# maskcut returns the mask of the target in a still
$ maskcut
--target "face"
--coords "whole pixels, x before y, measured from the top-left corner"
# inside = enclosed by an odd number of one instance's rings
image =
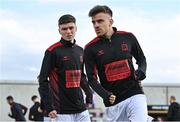
[[[10,106],[13,102],[13,100],[7,100],[7,102]]]
[[[59,33],[61,34],[62,38],[68,41],[70,41],[74,40],[75,34],[77,30],[77,28],[75,24],[76,23],[71,22],[69,23],[59,25]]]
[[[33,101],[34,103],[37,102],[38,102],[38,98],[35,98]]]
[[[170,98],[170,103],[173,103],[174,101],[174,99]]]
[[[102,36],[106,36],[109,32],[112,27],[113,22],[112,18],[109,14],[103,13],[100,13],[96,14],[96,15],[92,17],[92,20],[93,26],[98,37],[99,35],[99,37]]]

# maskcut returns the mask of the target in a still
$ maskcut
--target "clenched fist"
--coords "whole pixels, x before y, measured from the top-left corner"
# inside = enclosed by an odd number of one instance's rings
[[[57,113],[54,109],[53,111],[52,111],[47,115],[51,118],[56,118],[57,117]]]
[[[113,104],[115,102],[116,96],[114,95],[110,95],[109,100],[110,103]]]

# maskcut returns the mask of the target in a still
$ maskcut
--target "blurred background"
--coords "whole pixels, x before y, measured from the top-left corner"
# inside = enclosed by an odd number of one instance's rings
[[[166,117],[169,102],[169,98],[171,95],[176,96],[177,101],[180,102],[180,95],[178,94],[180,91],[180,42],[180,0],[110,0],[33,0],[0,0],[0,121],[11,120],[8,116],[10,109],[6,102],[6,98],[8,95],[12,95],[16,101],[21,103],[29,107],[33,104],[31,101],[31,95],[39,95],[37,90],[38,86],[37,76],[38,76],[45,50],[51,45],[56,42],[59,41],[60,37],[58,30],[57,22],[60,16],[64,14],[71,14],[76,17],[78,30],[76,36],[77,44],[83,47],[96,36],[94,32],[90,18],[88,17],[88,13],[91,8],[98,4],[103,5],[108,5],[113,11],[114,26],[119,30],[131,32],[136,36],[144,52],[147,59],[148,68],[147,69],[147,78],[142,83],[148,102],[149,114],[155,117]],[[103,119],[104,115],[104,106],[101,98],[94,93],[94,109],[91,109],[92,117],[94,117],[94,121]]]

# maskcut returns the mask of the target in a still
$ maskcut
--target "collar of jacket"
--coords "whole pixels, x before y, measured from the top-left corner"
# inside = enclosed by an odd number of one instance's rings
[[[41,104],[38,102],[33,103],[36,105]]]
[[[76,42],[75,38],[73,41],[73,42],[68,41],[62,38],[61,38],[60,42],[65,46],[70,47],[74,46]]]
[[[15,105],[15,102],[14,102],[9,105],[12,107]]]
[[[116,32],[117,32],[117,28],[115,27],[113,27],[113,30],[114,32],[111,37],[111,39]],[[103,36],[101,37],[100,38],[100,39],[107,40],[109,40],[107,37]]]

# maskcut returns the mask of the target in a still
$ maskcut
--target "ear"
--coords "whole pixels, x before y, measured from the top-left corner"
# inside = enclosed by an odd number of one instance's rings
[[[110,23],[111,27],[114,22],[114,20],[112,19],[110,19]]]
[[[75,24],[75,32],[77,32],[77,26]]]
[[[58,27],[58,31],[61,36],[61,34],[60,27],[59,29]]]

